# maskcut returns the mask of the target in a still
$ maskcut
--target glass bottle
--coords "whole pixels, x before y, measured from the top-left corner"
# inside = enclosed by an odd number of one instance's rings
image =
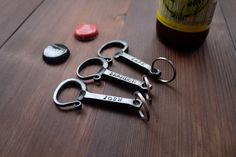
[[[216,0],[159,0],[159,8],[156,15],[156,27],[157,35],[161,41],[170,46],[178,48],[196,48],[202,45],[205,40],[207,36],[209,31],[209,27],[212,20],[217,2]]]

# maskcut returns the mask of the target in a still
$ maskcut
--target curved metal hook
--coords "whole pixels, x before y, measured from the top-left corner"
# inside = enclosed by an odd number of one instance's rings
[[[98,57],[104,58],[109,64],[110,66],[112,63],[112,58],[104,56],[100,53],[103,53],[101,52],[109,48],[116,47],[121,48],[121,51],[128,53],[128,43],[124,42],[126,41],[118,40],[114,40],[110,41],[104,44],[99,48],[98,53]]]
[[[74,106],[74,108],[79,110],[82,109],[82,105],[81,101],[83,97],[83,92],[86,91],[86,85],[81,80],[73,78],[68,78],[70,79],[65,80],[58,85],[54,92],[53,96],[53,100],[57,107],[64,108],[72,106]],[[81,93],[77,99],[78,100],[67,102],[60,102],[58,99],[59,94],[66,88],[71,87],[71,86],[75,86],[81,89],[82,92]]]
[[[107,69],[109,65],[108,66],[108,62],[104,59],[99,57],[93,57],[95,58],[90,58],[85,61],[79,65],[76,71],[77,76],[81,79],[84,80],[89,80],[91,79],[96,80],[100,80],[101,78],[101,76],[105,69]],[[98,71],[97,73],[86,76],[83,76],[79,73],[88,66],[91,65],[96,65],[99,64],[102,66]]]

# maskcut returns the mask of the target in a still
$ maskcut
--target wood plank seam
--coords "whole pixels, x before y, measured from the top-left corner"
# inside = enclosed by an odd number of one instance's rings
[[[44,2],[46,1],[44,0],[42,0],[29,14],[19,25],[17,28],[16,26],[16,28],[9,36],[0,46],[0,50],[11,38],[21,27],[29,18],[43,3]]]
[[[236,43],[235,45],[236,41],[234,41],[233,34],[230,28],[230,26],[226,17],[223,9],[220,1],[218,1],[220,10],[222,13],[223,17],[225,21],[226,26],[231,40],[233,44],[234,50],[236,50]]]

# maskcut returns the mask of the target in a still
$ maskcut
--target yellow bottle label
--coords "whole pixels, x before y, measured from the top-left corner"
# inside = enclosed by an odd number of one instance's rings
[[[156,15],[157,19],[164,25],[175,30],[186,32],[200,32],[204,31],[208,29],[213,17],[213,16],[217,1],[215,0],[160,0],[159,3],[159,8]]]

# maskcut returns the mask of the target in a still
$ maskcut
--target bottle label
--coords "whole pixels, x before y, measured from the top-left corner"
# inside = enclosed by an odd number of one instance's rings
[[[214,12],[217,2],[216,0],[160,0],[159,3],[159,8],[156,15],[158,20],[164,25],[175,30],[186,32],[200,32],[204,31],[208,29],[213,17]]]

